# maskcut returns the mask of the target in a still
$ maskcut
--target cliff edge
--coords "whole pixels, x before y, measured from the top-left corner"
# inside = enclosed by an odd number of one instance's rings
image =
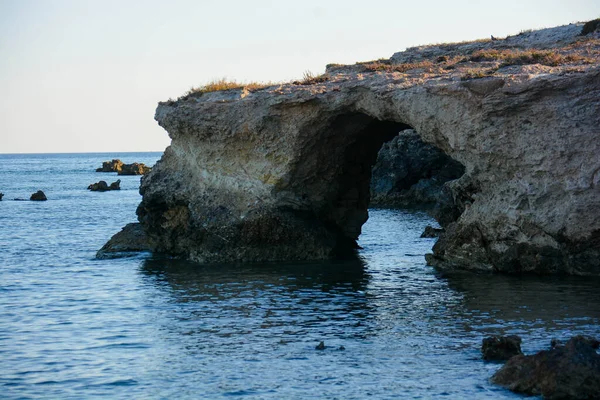
[[[143,198],[136,213],[154,251],[169,253],[205,263],[239,261],[243,262],[332,258],[351,254],[368,214],[371,169],[383,143],[391,140],[401,131],[413,128],[422,139],[465,167],[464,176],[444,184],[449,199],[446,229],[426,261],[443,269],[600,275],[600,35],[597,30],[582,36],[582,23],[523,33],[502,39],[417,47],[393,55],[390,59],[349,65],[329,65],[324,75],[286,84],[210,92],[200,90],[158,105],[155,118],[173,140],[151,172],[143,178],[140,190]]]

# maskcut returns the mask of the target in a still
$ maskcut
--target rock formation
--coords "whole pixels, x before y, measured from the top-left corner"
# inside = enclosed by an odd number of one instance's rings
[[[99,191],[101,192],[113,190],[120,190],[120,184],[121,180],[120,179],[108,185],[107,182],[102,180],[96,183],[89,185],[87,189],[91,191]]]
[[[47,199],[46,195],[45,194],[42,190],[38,190],[38,191],[34,193],[30,196],[30,200],[33,201],[46,201]],[[15,200],[17,200],[16,198]]]
[[[600,38],[597,31],[581,37],[581,23],[521,34],[503,39],[413,48],[383,60],[347,66],[329,65],[325,75],[316,79],[259,88],[244,88],[213,92],[198,90],[176,100],[160,103],[154,117],[169,134],[173,142],[150,173],[143,178],[140,190],[143,198],[137,212],[139,221],[152,242],[152,249],[204,262],[322,259],[350,254],[368,216],[371,170],[381,146],[405,129],[414,129],[423,140],[465,167],[464,176],[445,184],[437,215],[445,231],[426,260],[437,268],[511,272],[559,273],[600,275],[600,65]]]
[[[464,173],[464,167],[459,163],[453,160],[435,147],[422,141],[419,135],[414,130],[410,129],[402,132],[389,142],[384,144],[378,154],[377,160],[372,170],[371,187],[370,185],[371,197],[370,204],[376,206],[432,206],[442,201],[439,196],[443,196],[442,189],[446,182],[460,178]]]
[[[118,175],[144,175],[150,172],[151,168],[142,163],[139,163],[135,162],[131,164],[124,164],[118,172]]]
[[[152,251],[153,248],[150,244],[150,242],[140,224],[138,223],[129,223],[122,230],[114,235],[111,240],[102,247],[97,253],[97,258],[102,259],[114,258],[135,255],[137,252]]]
[[[124,164],[121,160],[117,159],[113,159],[112,161],[104,161],[101,168],[96,169],[96,172],[120,172]]]
[[[520,345],[522,340],[519,336],[513,335],[507,336],[493,336],[483,339],[482,344],[482,355],[484,360],[491,361],[504,361],[508,360],[514,356],[523,354]]]
[[[576,336],[568,341],[564,346],[558,345],[549,350],[545,350],[530,356],[518,355],[513,357],[492,377],[492,381],[515,392],[531,395],[541,395],[546,399],[595,399],[600,398],[600,356],[596,351],[600,342],[594,339],[582,336]]]
[[[123,163],[120,159],[114,159],[111,161],[104,161],[101,168],[96,169],[96,172],[116,172],[120,175],[143,175],[148,173],[151,171],[151,167],[149,167],[142,163],[135,162],[131,164],[127,164]]]

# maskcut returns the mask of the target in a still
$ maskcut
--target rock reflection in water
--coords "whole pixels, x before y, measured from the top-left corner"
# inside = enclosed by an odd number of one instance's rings
[[[481,361],[480,341],[491,334],[519,334],[523,339],[523,352],[528,353],[547,347],[552,337],[563,339],[575,334],[598,335],[600,298],[597,281],[573,278],[549,278],[467,274],[443,275],[425,265],[423,256],[436,240],[419,237],[424,227],[433,222],[425,213],[371,210],[371,219],[365,227],[360,260],[344,262],[205,266],[178,260],[155,258],[141,261],[139,275],[146,304],[141,317],[153,340],[152,353],[157,355],[144,361],[144,369],[167,375],[159,378],[177,381],[180,387],[185,376],[185,388],[199,390],[206,399],[231,394],[244,394],[264,398],[328,398],[337,397],[352,398],[402,396],[448,396],[455,398],[517,398],[510,392],[487,381],[499,366]],[[160,393],[167,396],[179,394],[165,390]],[[315,350],[323,340],[324,350]]]
[[[600,279],[587,277],[509,276],[501,275],[457,273],[443,276],[450,289],[463,295],[463,307],[460,313],[456,315],[457,321],[461,321],[467,330],[475,330],[484,334],[520,334],[530,338],[524,340],[523,346],[524,352],[548,348],[552,336],[567,340],[573,335],[585,333],[600,336]]]
[[[181,303],[195,303],[181,310],[190,314],[180,317],[190,321],[186,326],[185,334],[198,333],[211,333],[224,339],[251,333],[271,343],[284,343],[294,340],[317,340],[323,335],[338,333],[343,335],[360,336],[362,329],[355,329],[359,322],[367,319],[369,308],[365,293],[369,275],[365,271],[363,262],[359,260],[322,263],[204,266],[180,260],[164,259],[151,259],[143,262],[141,270],[147,277],[163,288],[170,301]]]

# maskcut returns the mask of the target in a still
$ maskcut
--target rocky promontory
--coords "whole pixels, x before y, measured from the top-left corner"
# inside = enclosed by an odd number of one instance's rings
[[[582,24],[571,24],[498,39],[410,48],[387,59],[349,65],[329,65],[326,74],[286,84],[241,87],[217,91],[201,88],[173,101],[160,102],[154,117],[173,140],[159,162],[141,181],[142,200],[137,212],[141,228],[148,236],[153,250],[204,262],[324,259],[351,254],[368,214],[372,168],[382,145],[410,128],[422,141],[465,169],[461,177],[450,176],[443,165],[439,173],[450,178],[441,185],[436,215],[445,230],[426,261],[441,269],[600,275],[600,50],[600,34],[594,30],[583,35]]]

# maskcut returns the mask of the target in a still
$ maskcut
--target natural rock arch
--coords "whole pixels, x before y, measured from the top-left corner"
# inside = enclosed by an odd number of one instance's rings
[[[138,210],[139,222],[149,237],[149,248],[203,262],[256,261],[330,258],[346,252],[354,243],[365,217],[368,167],[382,142],[408,125],[426,141],[466,167],[464,176],[447,184],[453,206],[451,222],[427,259],[430,264],[448,269],[600,275],[600,97],[600,73],[597,62],[575,65],[505,65],[470,56],[474,50],[507,46],[530,46],[526,36],[498,41],[412,49],[384,63],[330,68],[328,78],[314,82],[276,85],[252,91],[245,88],[207,93],[193,93],[158,105],[155,118],[172,138],[172,144],[139,188],[143,198]],[[577,38],[578,26],[561,28],[556,46],[572,43],[567,52],[587,43]],[[464,62],[451,61],[464,53]]]

